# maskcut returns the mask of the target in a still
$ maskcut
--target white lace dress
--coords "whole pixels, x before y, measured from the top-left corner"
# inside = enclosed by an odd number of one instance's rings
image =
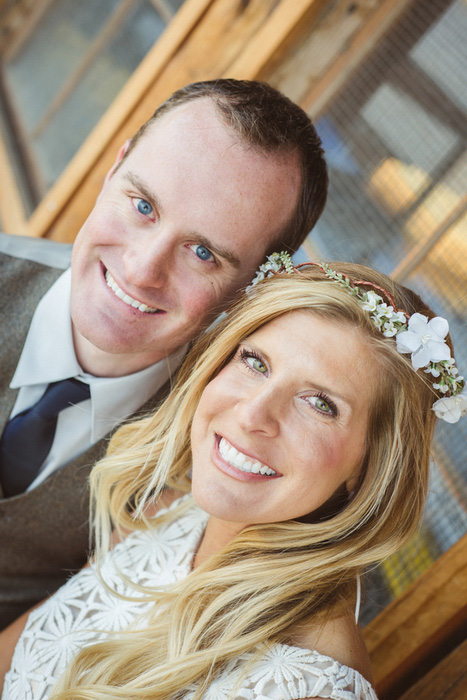
[[[108,631],[120,631],[133,624],[138,616],[148,608],[148,603],[120,599],[100,584],[92,565],[70,579],[59,591],[31,614],[15,649],[10,671],[6,675],[2,700],[47,700],[56,682],[76,652],[84,646],[103,639]],[[231,700],[232,689],[236,688],[234,698],[238,700],[294,700],[316,696],[338,700],[377,700],[374,690],[358,672],[337,662],[331,658],[307,649],[276,644],[252,667],[246,679],[241,672],[250,655],[246,655],[230,665],[209,688],[204,700]],[[132,581],[144,586],[154,586],[155,580],[162,587],[184,578],[190,571],[194,552],[204,530],[208,516],[194,504],[190,509],[176,520],[149,531],[132,533],[107,556],[101,567],[104,578],[118,593],[135,598],[138,594],[118,575],[116,567]],[[192,697],[192,692],[186,694],[186,700]]]

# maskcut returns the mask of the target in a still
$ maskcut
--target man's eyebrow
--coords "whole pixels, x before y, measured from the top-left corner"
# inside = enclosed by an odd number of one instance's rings
[[[135,174],[130,171],[123,174],[123,179],[129,181],[143,196],[148,201],[152,204],[160,211],[160,202],[156,195],[152,192],[149,189],[145,182]]]
[[[241,265],[239,258],[228,249],[224,247],[217,244],[212,243],[209,239],[202,235],[196,232],[193,232],[193,237],[196,238],[197,242],[208,249],[214,254],[222,258],[232,265],[235,269],[239,269]]]
[[[207,238],[201,234],[195,232],[191,233],[198,243],[208,249],[214,254],[231,264],[235,269],[239,269],[241,265],[240,259],[229,249],[221,245],[213,243]],[[132,184],[141,194],[148,201],[157,209],[160,211],[161,207],[160,201],[154,193],[150,191],[146,184],[134,173],[128,171],[123,174],[123,178]]]

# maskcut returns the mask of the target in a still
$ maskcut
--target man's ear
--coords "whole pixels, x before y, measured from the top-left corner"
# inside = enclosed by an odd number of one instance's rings
[[[126,154],[131,144],[131,139],[127,139],[120,149],[119,149],[117,157],[111,168],[109,170],[106,175],[102,189],[104,189],[118,166]]]

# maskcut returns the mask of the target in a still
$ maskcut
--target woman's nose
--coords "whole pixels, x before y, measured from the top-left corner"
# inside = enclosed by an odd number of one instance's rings
[[[281,409],[279,404],[280,400],[276,392],[270,387],[262,387],[242,398],[237,405],[237,415],[241,428],[248,432],[258,432],[273,438],[279,433],[280,427],[279,414]]]

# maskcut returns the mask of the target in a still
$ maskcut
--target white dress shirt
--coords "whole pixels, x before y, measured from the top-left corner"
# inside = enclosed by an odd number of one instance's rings
[[[85,451],[112,430],[114,426],[130,416],[164,385],[180,364],[187,350],[186,345],[154,365],[133,374],[120,377],[96,377],[84,372],[78,363],[74,349],[70,313],[71,270],[67,269],[56,281],[37,306],[17,368],[10,384],[11,388],[20,388],[10,419],[35,404],[45,392],[50,383],[73,377],[90,385],[90,399],[65,409],[59,414],[55,436],[51,449],[38,475],[27,490],[35,488],[53,472]]]

